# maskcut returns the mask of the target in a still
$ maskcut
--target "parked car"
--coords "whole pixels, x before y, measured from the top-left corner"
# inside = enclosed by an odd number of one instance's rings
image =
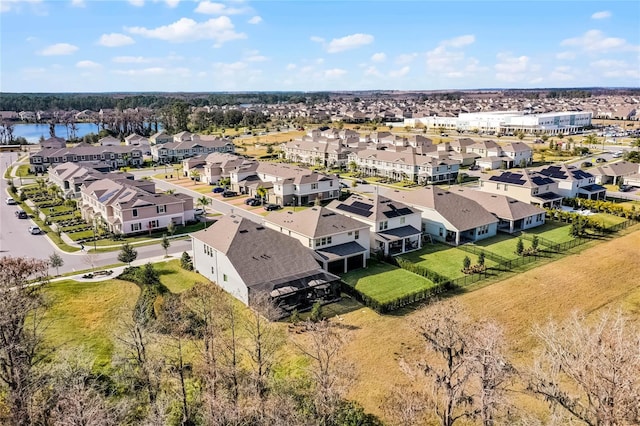
[[[39,227],[37,226],[30,226],[28,229],[29,233],[33,235],[36,235],[41,233],[41,231]]]
[[[212,190],[213,193],[222,193],[226,190],[222,187],[214,187]]]
[[[470,171],[475,171],[480,170],[480,167],[479,166],[474,164],[475,165],[471,165],[469,168]]]
[[[205,214],[205,210],[202,208],[198,208],[194,209],[194,215],[196,215],[196,216]]]
[[[233,191],[224,191],[223,193],[222,191],[222,196],[226,198],[233,197],[237,196],[238,194],[237,192]]]
[[[590,162],[586,161],[581,164],[582,169],[583,168],[591,167],[594,165]]]
[[[27,219],[28,217],[27,213],[23,210],[17,210],[15,213],[16,217],[17,217],[20,219]]]
[[[622,192],[627,192],[631,190],[631,187],[627,185],[623,185],[619,186],[619,191]]]
[[[605,159],[601,157],[598,158],[594,161],[597,163],[602,163],[606,162],[606,159]]]
[[[6,197],[6,204],[9,205],[16,205],[17,203],[12,197],[8,197],[7,199]]]
[[[267,204],[263,206],[266,211],[273,211],[278,210],[282,208],[283,207],[277,204]]]
[[[253,198],[248,198],[245,200],[245,204],[251,206],[258,206],[262,204],[261,200],[257,198],[255,198],[251,197]]]
[[[358,179],[357,178],[356,183],[361,184],[368,184],[368,182],[366,180],[362,179]]]
[[[340,188],[346,189],[350,187],[345,183],[344,182],[340,182]]]

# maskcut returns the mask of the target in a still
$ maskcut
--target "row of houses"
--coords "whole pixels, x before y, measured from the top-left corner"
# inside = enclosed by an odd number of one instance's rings
[[[32,173],[45,173],[49,167],[53,167],[68,162],[102,162],[107,164],[114,170],[127,166],[141,166],[143,163],[143,152],[139,147],[131,145],[95,146],[84,143],[81,143],[73,147],[45,147],[36,152],[32,152],[29,157],[30,169]]]

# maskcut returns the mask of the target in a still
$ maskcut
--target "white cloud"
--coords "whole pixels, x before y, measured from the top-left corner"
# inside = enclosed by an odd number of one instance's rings
[[[99,38],[98,44],[107,47],[118,47],[133,44],[135,43],[133,39],[126,35],[118,33],[112,33],[110,34],[104,34]]]
[[[208,1],[209,0],[204,0],[199,3],[195,10],[196,13],[206,14],[213,15],[230,15],[246,13],[249,10],[246,8],[236,8],[228,7],[226,4]]]
[[[182,18],[171,24],[151,29],[143,27],[132,27],[126,28],[130,33],[140,35],[145,37],[158,39],[176,43],[197,41],[200,40],[214,40],[216,48],[228,41],[246,38],[246,34],[235,32],[233,22],[226,16],[221,16],[202,22],[197,22],[188,18]]]
[[[166,5],[171,8],[175,8],[179,4],[180,0],[165,0]]]
[[[556,58],[562,60],[568,60],[575,59],[576,55],[575,52],[570,51],[566,51],[564,52],[560,52],[556,54]]]
[[[393,78],[402,77],[407,75],[410,71],[410,67],[409,66],[405,66],[400,69],[397,70],[393,70],[389,72],[389,76]]]
[[[293,63],[289,63],[288,65],[287,63],[286,70],[293,70],[297,68],[297,65]]]
[[[597,20],[609,18],[611,17],[611,12],[609,11],[598,11],[600,12],[595,12],[591,17],[592,19]]]
[[[74,45],[66,43],[59,43],[48,46],[37,53],[43,56],[49,56],[68,55],[72,54],[78,50],[78,47]]]
[[[337,68],[332,68],[334,69],[329,69],[324,71],[323,73],[324,77],[329,78],[337,78],[343,76],[347,74],[347,71],[343,69]]]
[[[516,57],[508,53],[500,53],[496,56],[499,62],[495,64],[496,78],[497,80],[509,82],[520,82],[531,78],[531,74],[539,71],[540,67],[537,65],[532,63],[529,57],[524,55]]]
[[[569,46],[576,47],[588,52],[600,52],[612,50],[638,50],[638,46],[629,45],[625,39],[614,37],[606,37],[602,31],[598,30],[589,30],[581,36],[563,40],[561,43],[562,46]]]
[[[261,16],[256,16],[258,15],[254,16],[247,21],[249,24],[253,24],[253,25],[261,23],[263,20]]]
[[[358,33],[331,40],[328,44],[326,48],[328,53],[335,53],[353,49],[361,47],[365,45],[371,44],[374,40],[374,36],[367,34]]]
[[[137,7],[141,7],[144,6],[144,0],[128,0],[130,4]]]
[[[325,41],[325,39],[317,36],[311,36],[310,39],[311,41],[319,43],[324,43]]]
[[[409,64],[414,61],[414,59],[419,55],[416,53],[410,53],[406,54],[402,54],[396,57],[395,62],[400,65]]]
[[[141,69],[117,70],[112,71],[114,74],[130,76],[151,76],[174,75],[178,75],[184,77],[190,76],[190,70],[186,68],[175,68],[153,67]]]
[[[138,56],[119,56],[117,57],[112,58],[112,61],[116,63],[149,63],[153,61],[155,59],[146,57]]]
[[[85,1],[83,0],[71,0],[71,5],[74,7],[85,7],[86,5]]]
[[[454,38],[442,41],[439,45],[457,48],[463,47],[475,43],[475,35],[463,35]]]
[[[94,69],[101,68],[100,64],[90,60],[83,60],[76,63],[76,67],[81,68],[90,69]]]
[[[9,11],[22,12],[22,5],[28,5],[32,11],[41,14],[45,14],[41,7],[43,4],[42,0],[2,0],[0,3],[0,13],[9,12]]]
[[[221,63],[221,62],[213,64],[214,69],[220,74],[229,76],[234,75],[238,72],[247,69],[248,65],[247,63],[240,61],[232,63]]]
[[[571,68],[567,66],[558,66],[550,73],[549,79],[553,81],[569,81],[574,80],[575,77]]]
[[[370,66],[364,71],[364,75],[367,76],[381,77],[384,75],[374,66]]]
[[[317,58],[315,61],[316,64],[323,64],[324,62],[324,58]]]
[[[631,65],[624,60],[602,59],[590,63],[590,66],[595,69],[595,72],[601,73],[603,77],[610,78],[625,78],[638,80],[640,77],[640,69],[637,65],[635,66]]]
[[[382,52],[378,52],[380,53],[376,53],[371,56],[371,61],[376,62],[384,62],[386,59],[386,54]]]
[[[244,59],[249,62],[262,62],[267,61],[270,59],[269,58],[256,52],[251,52],[251,53],[247,55]]]

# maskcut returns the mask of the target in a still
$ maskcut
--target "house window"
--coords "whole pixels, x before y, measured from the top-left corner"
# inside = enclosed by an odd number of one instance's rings
[[[388,229],[388,221],[382,221],[384,222],[380,222],[379,230],[384,230]]]
[[[226,274],[223,274],[223,281],[226,282],[227,282],[228,279]]]
[[[167,212],[166,211],[166,205],[160,205],[156,206],[158,214]]]
[[[313,248],[313,241],[312,239],[308,239],[308,246],[311,248]]]
[[[148,226],[150,228],[154,228],[158,227],[158,221],[156,220],[151,220],[153,221],[149,221]]]
[[[439,235],[441,238],[444,234],[443,228],[439,228]]]
[[[131,231],[133,232],[140,231],[142,230],[141,223],[132,223],[131,226]]]
[[[132,212],[132,216],[134,217],[138,217],[138,211],[137,209],[133,209]]]
[[[215,270],[213,266],[211,268],[211,274],[214,275],[215,275]]]
[[[355,232],[354,239],[359,239],[359,230],[356,230]]]
[[[499,191],[500,187],[500,184],[498,184],[500,183],[496,184],[496,189],[498,189]]]
[[[401,217],[400,220],[400,224],[405,224],[406,219],[405,217]]]
[[[331,187],[333,187],[333,183],[335,182],[331,181],[329,183],[330,188]]]
[[[312,183],[311,185],[311,189],[314,190],[318,189],[318,184],[316,183]]]

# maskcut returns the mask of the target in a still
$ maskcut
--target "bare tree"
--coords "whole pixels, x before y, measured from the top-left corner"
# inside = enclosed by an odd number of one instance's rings
[[[0,257],[0,384],[4,385],[9,415],[14,425],[23,426],[32,424],[29,404],[36,386],[36,367],[49,355],[44,349],[42,334],[44,326],[42,314],[45,306],[45,301],[41,294],[41,289],[45,286],[49,262],[42,260],[8,257]],[[40,284],[32,285],[27,282],[31,279],[41,279]]]
[[[569,417],[583,422],[588,425],[609,425],[640,424],[640,329],[636,323],[632,323],[621,313],[605,312],[590,326],[583,315],[574,312],[562,325],[551,320],[546,326],[535,328],[534,333],[541,340],[543,347],[535,360],[529,379],[528,389],[556,407],[561,407]]]
[[[470,351],[471,322],[458,302],[451,300],[435,302],[415,319],[414,326],[424,341],[426,352],[425,357],[414,366],[401,361],[401,367],[409,377],[417,381],[421,375],[426,379],[424,393],[428,406],[431,407],[443,426],[451,426],[460,419],[474,419],[480,413],[474,403],[472,384],[474,368]]]
[[[325,320],[315,323],[309,322],[305,325],[308,331],[309,339],[307,344],[299,347],[305,355],[311,358],[312,363],[310,369],[311,376],[315,384],[313,398],[318,424],[327,425],[332,423],[342,400],[353,381],[353,366],[341,355],[345,340],[345,332],[339,332],[336,326]]]

